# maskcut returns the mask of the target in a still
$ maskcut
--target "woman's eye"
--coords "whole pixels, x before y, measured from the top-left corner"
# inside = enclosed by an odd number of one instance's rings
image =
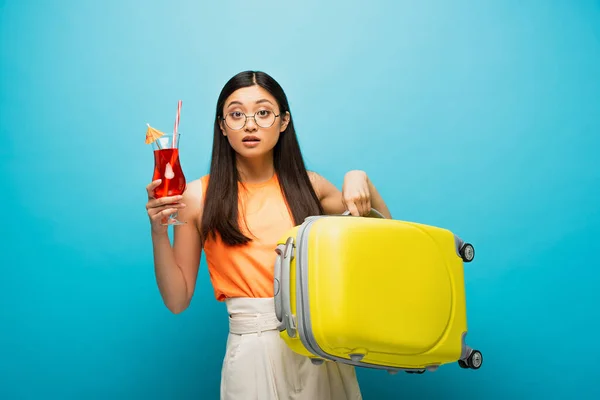
[[[242,113],[237,111],[235,112],[230,113],[230,114],[233,118],[238,119],[242,117]]]
[[[257,114],[261,117],[265,117],[269,116],[270,112],[269,110],[259,110]]]

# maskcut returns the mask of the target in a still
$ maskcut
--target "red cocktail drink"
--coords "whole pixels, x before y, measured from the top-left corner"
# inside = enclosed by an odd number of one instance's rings
[[[169,197],[183,194],[186,188],[186,179],[180,164],[179,149],[180,134],[176,134],[176,139],[174,140],[173,134],[164,134],[152,142],[154,157],[154,161],[153,180],[162,179],[160,185],[154,189],[154,198]],[[186,223],[177,219],[177,212],[174,212],[162,225],[180,225]]]
[[[176,148],[165,148],[163,149],[154,150],[154,164],[153,181],[158,179],[162,180],[161,184],[155,189],[155,198],[170,196],[182,195],[186,187],[186,180],[180,164],[179,155],[179,150]]]

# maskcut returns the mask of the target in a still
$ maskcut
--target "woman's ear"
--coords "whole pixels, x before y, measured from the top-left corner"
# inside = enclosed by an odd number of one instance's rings
[[[287,112],[286,110],[285,115],[282,116],[282,122],[281,126],[280,131],[281,132],[285,131],[289,123],[290,119],[290,115],[288,111]]]
[[[223,135],[226,136],[227,136],[224,128],[223,121],[224,120],[220,120],[219,123],[220,128]]]

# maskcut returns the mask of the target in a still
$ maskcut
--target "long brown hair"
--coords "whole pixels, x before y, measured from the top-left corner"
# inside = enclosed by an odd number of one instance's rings
[[[219,233],[223,242],[231,246],[245,244],[252,240],[240,231],[238,220],[238,188],[239,174],[237,169],[235,152],[221,131],[220,124],[223,117],[223,109],[226,99],[235,91],[241,88],[257,85],[268,91],[276,99],[282,115],[290,111],[290,119],[286,129],[282,132],[274,149],[273,159],[275,172],[278,178],[283,195],[292,214],[294,224],[299,225],[308,216],[324,214],[323,209],[313,188],[305,166],[296,134],[287,98],[281,86],[268,74],[258,71],[245,71],[234,76],[224,86],[217,100],[210,173],[210,177],[205,197],[201,229],[204,239]]]

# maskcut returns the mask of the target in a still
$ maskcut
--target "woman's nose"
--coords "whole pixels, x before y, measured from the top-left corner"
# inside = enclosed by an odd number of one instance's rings
[[[253,131],[257,130],[257,125],[255,119],[254,121],[254,117],[247,117],[247,120],[245,126],[245,130],[248,131]]]

